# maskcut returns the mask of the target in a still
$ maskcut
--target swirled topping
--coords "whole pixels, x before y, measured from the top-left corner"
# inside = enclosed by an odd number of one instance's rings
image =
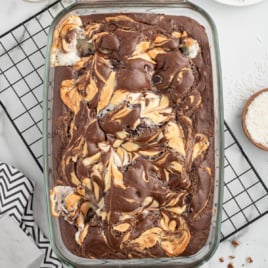
[[[82,26],[82,22],[79,16],[74,15],[70,15],[61,22],[54,32],[52,49],[51,50],[51,64],[54,66],[62,66],[71,65],[77,62],[81,57],[85,56],[94,52],[94,48],[91,39],[84,38],[86,33]]]
[[[60,80],[59,87],[60,107],[64,106],[63,112],[54,127],[57,133],[61,132],[60,149],[55,175],[55,186],[50,193],[52,216],[63,217],[67,222],[75,227],[76,232],[72,233],[82,255],[89,258],[124,258],[178,256],[185,253],[195,240],[193,236],[195,223],[208,213],[213,193],[213,166],[212,155],[213,141],[208,132],[201,131],[197,124],[209,114],[203,104],[203,79],[207,79],[205,72],[199,73],[203,65],[200,54],[201,48],[196,38],[176,23],[178,18],[155,15],[149,16],[122,14],[118,15],[94,15],[80,18],[73,15],[63,20],[54,35],[53,65],[68,65],[54,70],[62,73],[67,67],[71,74]],[[64,119],[67,114],[68,120]],[[203,244],[205,239],[201,238]]]

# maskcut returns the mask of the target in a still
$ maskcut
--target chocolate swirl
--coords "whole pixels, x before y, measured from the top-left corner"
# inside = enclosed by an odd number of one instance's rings
[[[55,67],[55,96],[59,98],[54,101],[53,147],[55,187],[50,191],[52,216],[63,217],[68,224],[61,221],[61,230],[73,238],[64,238],[66,245],[76,254],[89,258],[125,258],[174,256],[193,254],[205,243],[209,229],[213,191],[213,118],[210,71],[210,61],[206,36],[203,28],[194,21],[184,17],[172,17],[161,15],[127,14],[95,15],[79,17],[73,15],[63,20],[54,35],[54,46],[52,52],[52,64],[56,66],[69,65],[68,67]],[[205,120],[209,130],[198,126]],[[60,61],[63,56],[68,58],[72,57],[72,61]],[[68,68],[69,74],[62,75]],[[201,243],[195,246],[197,239]],[[196,228],[198,222],[203,224]],[[205,216],[206,222],[202,222]]]

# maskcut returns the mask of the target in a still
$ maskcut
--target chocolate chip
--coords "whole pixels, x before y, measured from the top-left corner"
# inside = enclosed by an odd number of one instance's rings
[[[224,258],[222,256],[221,258],[220,256],[219,261],[223,263],[224,262]]]
[[[140,199],[141,195],[140,191],[136,191],[137,198],[138,196]]]
[[[179,49],[181,53],[185,56],[187,56],[188,52],[188,51],[187,47],[183,46],[180,46]]]
[[[236,240],[234,240],[231,242],[234,247],[237,247],[241,244]]]
[[[89,221],[94,217],[95,213],[91,207],[88,211],[88,213],[87,213],[85,221],[88,222]]]
[[[185,199],[186,204],[187,203],[190,203],[193,197],[192,193],[191,193],[187,195]]]
[[[231,263],[229,263],[227,267],[230,268],[234,268],[234,265]]]
[[[113,232],[114,236],[114,237],[119,238],[121,238],[123,236],[123,232],[120,232],[116,230],[111,231]]]
[[[79,77],[83,75],[86,71],[86,68],[85,67],[78,70],[79,71],[74,71],[74,75],[75,77]]]
[[[162,83],[163,81],[162,77],[159,75],[153,75],[152,80],[152,81],[154,85],[158,85]]]
[[[116,59],[111,59],[111,63],[113,68],[113,70],[118,71],[119,69],[120,61]]]
[[[188,207],[187,212],[189,213],[193,213],[193,208],[192,207]]]
[[[247,263],[253,263],[253,259],[251,257],[247,257],[246,259]]]

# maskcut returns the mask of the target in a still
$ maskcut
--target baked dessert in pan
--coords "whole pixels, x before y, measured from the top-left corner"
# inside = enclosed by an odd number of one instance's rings
[[[203,26],[189,17],[158,14],[131,13],[95,14],[83,16],[69,15],[55,29],[51,52],[51,62],[54,68],[52,146],[54,187],[50,191],[51,214],[59,218],[61,234],[66,247],[75,255],[87,258],[112,259],[189,256],[200,250],[207,241],[211,223],[214,189],[215,162],[214,151],[214,105],[211,58],[208,38]]]

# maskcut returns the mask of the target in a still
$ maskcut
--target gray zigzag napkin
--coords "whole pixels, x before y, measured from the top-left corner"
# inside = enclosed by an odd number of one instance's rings
[[[40,250],[43,254],[44,257],[40,266],[40,268],[62,268],[63,266],[59,259],[57,258],[50,245],[50,242],[37,225],[34,220],[32,207],[34,187],[33,182],[26,177],[19,171],[13,167],[6,164],[0,162],[0,216],[6,214],[7,214],[11,217],[18,223],[20,227],[27,235],[32,237],[36,245]]]

